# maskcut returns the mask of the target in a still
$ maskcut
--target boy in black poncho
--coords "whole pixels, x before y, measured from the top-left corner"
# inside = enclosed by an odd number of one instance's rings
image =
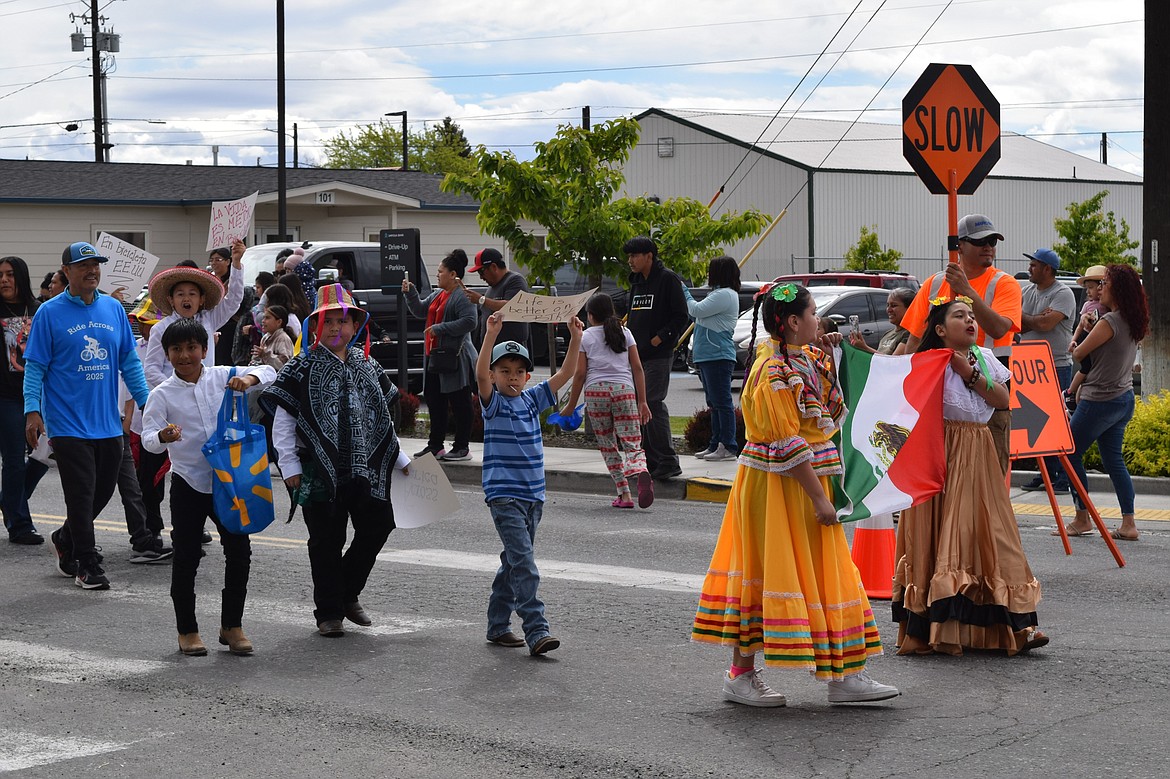
[[[368,317],[341,285],[335,283],[318,289],[317,306],[306,321],[314,343],[287,363],[275,381],[260,397],[260,404],[273,418],[273,439],[284,481],[293,492],[294,506],[301,503],[309,534],[308,547],[314,587],[315,616],[320,636],[344,636],[343,618],[365,627],[373,623],[358,601],[378,555],[395,525],[390,500],[390,471],[394,466],[406,473],[409,460],[401,450],[391,419],[390,406],[399,394],[376,362],[354,344]],[[355,530],[349,548],[343,553],[349,519]]]

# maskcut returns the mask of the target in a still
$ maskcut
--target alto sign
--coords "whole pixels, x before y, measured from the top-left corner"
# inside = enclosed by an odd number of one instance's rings
[[[903,155],[933,194],[949,194],[950,171],[955,171],[956,194],[971,195],[1000,158],[1000,105],[970,65],[934,63],[928,66],[904,98],[902,106],[903,130]]]

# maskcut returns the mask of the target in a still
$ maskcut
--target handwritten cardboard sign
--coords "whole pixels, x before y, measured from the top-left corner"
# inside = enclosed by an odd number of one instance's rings
[[[147,283],[159,261],[158,257],[136,246],[102,231],[98,236],[96,247],[100,254],[109,258],[109,262],[102,266],[101,289],[108,292],[125,287],[124,300],[134,301]]]
[[[526,292],[518,292],[500,311],[506,321],[517,321],[555,323],[564,322],[576,315],[598,288],[572,296],[557,297],[538,295]]]
[[[216,201],[211,204],[211,217],[206,252],[218,247],[228,247],[234,239],[246,240],[252,220],[258,195],[258,191],[248,196],[232,201]]]
[[[406,475],[396,471],[391,480],[391,501],[394,508],[395,527],[402,529],[418,528],[451,516],[459,510],[461,504],[441,466],[432,454],[428,453],[411,461]]]

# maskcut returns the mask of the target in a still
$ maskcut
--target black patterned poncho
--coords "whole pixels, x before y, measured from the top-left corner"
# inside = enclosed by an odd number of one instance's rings
[[[304,351],[288,362],[272,385],[264,390],[258,402],[272,416],[278,406],[295,417],[304,474],[313,482],[311,489],[299,490],[305,494],[335,496],[339,488],[350,485],[368,491],[372,498],[389,501],[390,473],[399,454],[399,444],[391,419],[389,405],[397,398],[398,390],[384,375],[379,363],[364,356],[362,350],[351,346],[344,362],[324,348],[319,346]]]

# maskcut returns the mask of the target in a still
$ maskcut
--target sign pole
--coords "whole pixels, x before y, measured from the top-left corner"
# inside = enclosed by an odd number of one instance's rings
[[[949,263],[959,263],[959,251],[957,231],[957,223],[958,219],[957,212],[957,169],[951,168],[948,172],[948,191],[947,195],[948,205],[948,241]]]

